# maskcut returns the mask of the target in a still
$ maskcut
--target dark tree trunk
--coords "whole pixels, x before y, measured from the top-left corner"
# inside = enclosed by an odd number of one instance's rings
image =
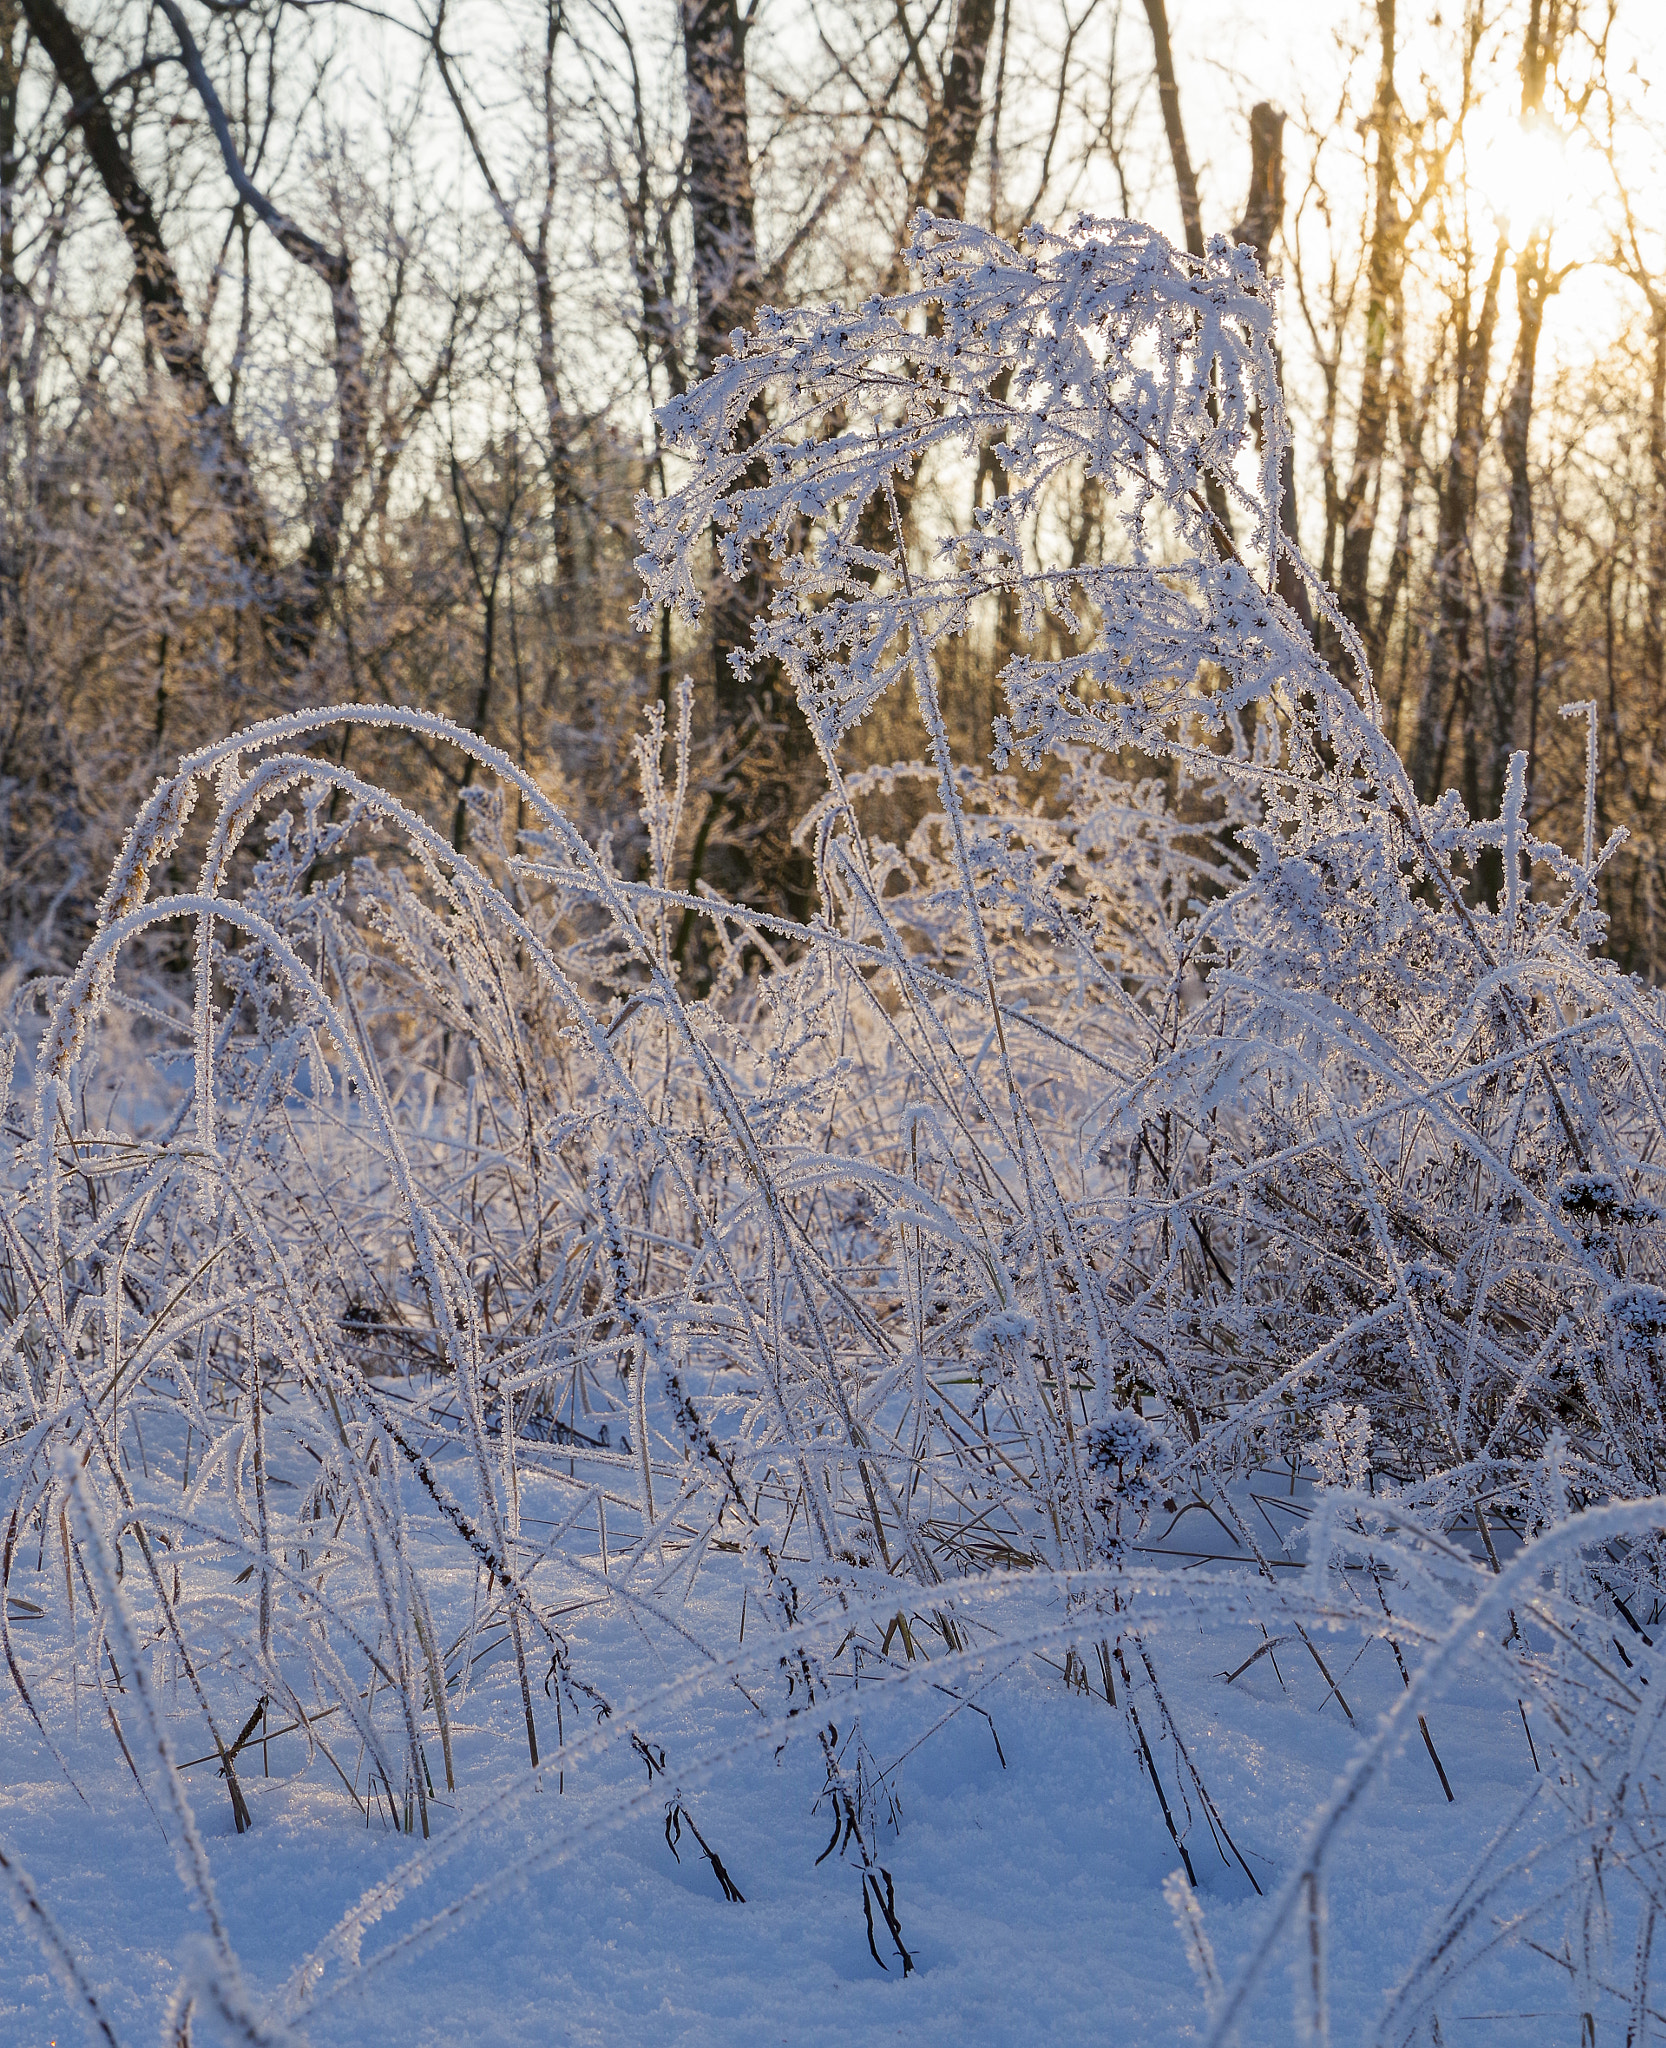
[[[1549,282],[1546,237],[1536,235],[1521,252],[1516,265],[1518,336],[1513,379],[1501,422],[1501,448],[1509,487],[1509,523],[1496,607],[1497,627],[1491,673],[1492,686],[1476,748],[1482,762],[1481,801],[1489,816],[1502,798],[1509,754],[1518,744],[1531,748],[1536,738],[1537,650],[1536,564],[1532,482],[1528,463],[1537,354]]]
[[[1235,231],[1235,238],[1253,249],[1263,270],[1270,271],[1273,244],[1281,226],[1284,207],[1284,186],[1282,140],[1285,116],[1270,104],[1262,101],[1251,110],[1252,169],[1245,213]],[[1281,555],[1277,567],[1276,589],[1298,617],[1311,638],[1314,633],[1314,618],[1308,593],[1294,567]],[[1298,543],[1293,446],[1287,444],[1281,456],[1278,524],[1292,546]]]
[[[1456,310],[1457,346],[1454,428],[1441,485],[1434,575],[1436,616],[1433,643],[1423,681],[1412,751],[1411,775],[1420,799],[1431,802],[1447,777],[1449,744],[1454,723],[1481,679],[1475,674],[1473,528],[1485,398],[1507,242],[1500,234],[1484,288],[1479,317],[1471,328],[1468,283]]]
[[[1649,455],[1650,502],[1646,551],[1641,656],[1644,701],[1652,717],[1658,718],[1663,708],[1662,692],[1666,685],[1666,299],[1664,295],[1653,303],[1650,331],[1652,350],[1650,394]]]
[[[760,302],[760,282],[747,119],[745,55],[746,26],[736,0],[681,0],[688,118],[687,167],[696,305],[695,376],[704,378],[728,350],[731,333],[751,326]],[[764,565],[754,562],[741,582],[719,581],[710,610],[714,694],[722,722],[735,731],[747,721],[752,687],[735,666],[751,645],[753,623],[768,601]],[[754,405],[736,438],[739,450],[757,443],[768,426],[762,405]]]
[[[907,241],[915,214],[922,209],[940,217],[963,218],[983,112],[983,82],[995,18],[995,0],[963,0],[955,15],[953,37],[945,64],[941,89],[930,96],[926,112],[925,145],[918,173],[910,184],[903,242],[894,252],[881,288],[886,296],[901,289],[907,273]]]
[[[760,286],[746,101],[745,44],[747,29],[736,0],[682,0],[688,126],[687,161],[697,319],[695,373],[704,378],[727,349],[731,332],[749,327],[758,309]]]
[[[1153,42],[1161,111],[1177,187],[1186,247],[1195,260],[1203,261],[1205,248],[1198,191],[1183,126],[1165,0],[1145,0],[1145,10]]]
[[[920,182],[922,202],[935,216],[964,218],[972,165],[983,114],[983,81],[995,17],[995,0],[962,0],[955,17],[955,33],[934,118],[928,124],[927,146]]]
[[[1382,640],[1368,588],[1379,486],[1390,411],[1391,386],[1388,365],[1404,261],[1404,232],[1398,212],[1396,148],[1399,111],[1395,80],[1396,0],[1378,0],[1377,12],[1381,52],[1378,87],[1372,115],[1375,148],[1373,217],[1368,261],[1364,354],[1352,466],[1337,512],[1342,537],[1338,597],[1341,610],[1360,635],[1373,671],[1381,664]]]
[[[21,305],[16,267],[16,194],[20,163],[18,143],[18,97],[21,67],[16,47],[19,21],[16,0],[0,0],[0,453],[9,458],[13,425],[12,377],[16,366],[21,328]]]
[[[1407,378],[1404,304],[1396,305],[1396,336],[1394,346],[1393,409],[1397,420],[1400,453],[1396,531],[1385,579],[1378,597],[1367,647],[1372,653],[1373,673],[1384,704],[1385,727],[1398,747],[1408,664],[1403,655],[1392,690],[1385,683],[1386,657],[1396,611],[1408,585],[1411,565],[1412,513],[1424,469],[1423,446],[1428,417],[1439,378],[1440,351],[1432,358],[1424,385],[1414,401]]]
[[[1536,739],[1538,681],[1537,580],[1529,446],[1535,390],[1536,362],[1546,299],[1554,289],[1548,228],[1530,235],[1515,263],[1518,331],[1513,380],[1501,423],[1501,449],[1509,486],[1509,524],[1497,598],[1496,650],[1483,729],[1476,736],[1475,749],[1481,765],[1480,798],[1489,816],[1501,800],[1509,755],[1519,744],[1531,749]],[[1521,118],[1525,124],[1542,115],[1546,81],[1563,25],[1556,1],[1531,0],[1521,68]]]
[[[769,604],[769,563],[754,554],[739,582],[717,573],[709,613],[714,701],[724,749],[722,774],[696,842],[688,885],[694,888],[714,865],[725,893],[749,902],[772,902],[799,916],[807,913],[814,895],[812,864],[791,845],[791,829],[804,797],[805,764],[814,752],[809,728],[775,664],[747,664],[755,623]],[[688,118],[686,153],[697,321],[694,374],[705,377],[728,350],[731,333],[751,327],[763,297],[747,121],[745,47],[747,24],[735,0],[681,0]],[[737,451],[756,445],[768,428],[762,401],[755,401],[735,438]],[[692,934],[692,920],[685,916],[676,947],[681,958]],[[713,827],[725,825],[719,847],[713,847]]]
[[[1197,185],[1182,119],[1165,0],[1145,0],[1145,12],[1152,37],[1161,108],[1182,217],[1185,246],[1195,261],[1203,262],[1206,250]],[[1205,499],[1218,531],[1216,543],[1229,553],[1234,541],[1229,500],[1223,484],[1211,474],[1205,477]],[[1252,172],[1252,212],[1254,205],[1256,180]],[[1282,160],[1278,174],[1282,182]]]

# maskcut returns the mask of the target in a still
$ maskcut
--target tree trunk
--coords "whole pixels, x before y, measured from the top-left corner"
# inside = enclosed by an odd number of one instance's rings
[[[1373,673],[1380,664],[1382,645],[1367,585],[1376,519],[1377,497],[1390,410],[1390,384],[1387,367],[1404,259],[1404,232],[1398,214],[1396,148],[1399,111],[1395,82],[1396,0],[1376,0],[1381,53],[1379,79],[1371,122],[1376,146],[1372,229],[1367,268],[1367,298],[1363,362],[1352,467],[1337,513],[1342,534],[1338,600],[1343,613],[1361,636]]]
[[[580,559],[579,534],[590,526],[582,517],[583,496],[578,486],[572,418],[565,404],[558,371],[554,289],[550,244],[557,198],[558,130],[555,106],[557,49],[564,17],[559,0],[547,0],[540,84],[543,106],[543,191],[531,259],[538,330],[537,372],[545,413],[549,529],[555,566],[554,603],[558,640],[558,666],[552,666],[545,692],[547,704],[558,668],[579,658],[581,636],[594,645],[594,629],[583,587],[590,577],[591,562]]]
[[[962,0],[956,12],[954,36],[934,119],[928,122],[927,144],[920,182],[922,201],[937,217],[963,218],[983,108],[983,80],[995,17],[995,0]]]
[[[1165,0],[1145,0],[1145,10],[1153,41],[1162,116],[1176,182],[1187,250],[1197,261],[1203,261],[1205,250],[1198,190],[1183,127]]]
[[[1272,245],[1280,229],[1284,207],[1282,138],[1285,116],[1270,104],[1262,101],[1251,110],[1252,171],[1245,212],[1234,237],[1254,250],[1263,271],[1271,273]],[[1314,618],[1307,590],[1295,568],[1280,554],[1276,577],[1276,591],[1301,621],[1310,637],[1314,636]],[[1278,518],[1280,530],[1293,545],[1298,545],[1293,445],[1286,445],[1281,455]],[[1282,376],[1282,362],[1275,348],[1274,359]]]
[[[1441,485],[1434,573],[1436,613],[1434,640],[1420,696],[1410,769],[1421,800],[1431,802],[1444,782],[1452,723],[1474,690],[1473,527],[1485,398],[1507,240],[1501,232],[1484,288],[1480,315],[1472,329],[1468,282],[1457,309],[1457,349],[1454,429]]]
[[[16,268],[16,192],[20,164],[18,142],[18,97],[21,68],[16,48],[19,19],[16,0],[0,0],[0,481],[8,481],[13,423],[12,381],[21,329],[21,306]]]
[[[690,206],[696,305],[695,376],[705,378],[728,348],[731,332],[750,327],[760,304],[760,282],[746,104],[745,42],[747,27],[736,0],[681,0],[687,103],[687,186]],[[739,583],[721,579],[710,610],[714,693],[723,722],[737,730],[748,716],[749,687],[736,672],[734,657],[750,648],[753,623],[768,600],[764,567],[754,562]],[[756,443],[768,426],[761,405],[754,405],[736,438],[738,450]]]
[[[1641,660],[1644,702],[1655,717],[1662,710],[1662,692],[1666,685],[1666,298],[1665,294],[1654,299],[1650,331],[1652,346],[1649,435],[1650,504],[1645,562]]]
[[[1538,683],[1535,537],[1529,452],[1537,353],[1549,287],[1547,237],[1534,236],[1516,262],[1518,338],[1512,384],[1501,422],[1501,448],[1509,484],[1509,523],[1497,601],[1497,628],[1486,728],[1477,738],[1483,769],[1481,797],[1488,816],[1501,801],[1509,754],[1518,744],[1531,748],[1536,738],[1536,700]]]
[[[770,565],[755,550],[738,582],[718,572],[709,612],[714,701],[724,746],[721,774],[695,845],[687,887],[694,889],[718,851],[723,857],[722,887],[741,901],[773,901],[795,915],[806,915],[814,896],[813,867],[791,844],[791,828],[805,796],[803,767],[814,751],[808,726],[774,663],[744,669],[756,621],[769,603]],[[735,0],[681,0],[688,124],[686,155],[697,321],[694,374],[704,378],[727,351],[731,332],[751,326],[763,297],[747,121],[745,50],[747,23]],[[756,399],[735,436],[737,451],[756,444],[768,429],[763,402]],[[693,922],[685,915],[677,940],[678,958],[685,957]],[[712,827],[726,819],[723,845],[713,849]]]
[[[1520,746],[1532,751],[1537,738],[1538,660],[1537,585],[1532,484],[1529,461],[1537,357],[1546,298],[1556,289],[1550,261],[1550,229],[1540,227],[1522,245],[1515,264],[1518,331],[1511,387],[1501,420],[1500,447],[1508,481],[1509,513],[1507,536],[1497,592],[1492,657],[1485,667],[1486,690],[1468,693],[1472,725],[1466,750],[1476,763],[1470,815],[1492,817],[1502,801],[1509,757]],[[1563,23],[1557,0],[1531,0],[1521,66],[1521,120],[1525,126],[1542,115],[1546,81]],[[1477,869],[1478,890],[1488,903],[1496,903],[1503,876],[1502,855],[1488,848]]]
[[[750,327],[759,305],[760,284],[746,99],[745,43],[747,28],[736,0],[681,0],[687,96],[687,160],[697,318],[696,375],[704,378],[727,349],[732,330]]]
[[[953,36],[945,64],[941,90],[930,96],[926,112],[925,143],[920,169],[910,185],[902,242],[894,251],[880,290],[888,296],[902,289],[907,272],[907,247],[915,214],[923,209],[940,217],[963,219],[983,110],[983,82],[995,19],[995,0],[963,0],[955,15]]]
[[[1206,253],[1198,191],[1182,120],[1165,0],[1145,0],[1145,10],[1152,37],[1160,101],[1181,212],[1185,245],[1190,255],[1201,264]],[[1223,484],[1211,473],[1204,482],[1206,504],[1218,530],[1218,544],[1229,551],[1234,541],[1229,500]],[[1251,211],[1255,200],[1255,177],[1252,171]],[[1278,175],[1282,186],[1282,158]],[[1252,148],[1255,140],[1252,118]]]
[[[1397,608],[1408,583],[1411,564],[1412,513],[1424,468],[1423,441],[1441,367],[1443,349],[1437,345],[1420,392],[1414,402],[1406,375],[1405,307],[1402,300],[1395,307],[1397,333],[1394,341],[1393,410],[1397,421],[1400,453],[1396,531],[1386,575],[1377,603],[1367,648],[1371,651],[1373,672],[1384,707],[1384,724],[1392,742],[1399,748],[1408,661],[1403,654],[1392,693],[1385,686],[1386,653]]]

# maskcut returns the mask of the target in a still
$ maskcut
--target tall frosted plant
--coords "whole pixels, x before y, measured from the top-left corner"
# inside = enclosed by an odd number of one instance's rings
[[[824,898],[901,929],[910,899],[882,903],[838,758],[843,735],[894,684],[915,693],[958,883],[955,982],[994,1035],[991,1084],[977,1096],[980,1143],[998,1128],[1012,1174],[1033,1385],[1025,1431],[1064,1532],[1112,1560],[1158,1502],[1207,1501],[1270,1586],[1273,1567],[1229,1486],[1234,1474],[1273,1458],[1307,1461],[1323,1487],[1392,1490],[1390,1524],[1448,1550],[1456,1531],[1495,1578],[1516,1546],[1555,1529],[1557,1555],[1582,1554],[1574,1516],[1597,1503],[1633,1503],[1603,1528],[1603,1567],[1557,1572],[1554,1605],[1509,1609],[1509,1678],[1546,1705],[1572,1826],[1526,1858],[1557,1873],[1512,1932],[1566,1909],[1586,1986],[1604,1861],[1639,1881],[1636,2013],[1646,2006],[1656,1885],[1649,1840],[1621,1815],[1660,1768],[1652,1718],[1629,1687],[1618,1730],[1588,1696],[1615,1626],[1641,1656],[1658,1605],[1662,1421],[1661,1002],[1601,959],[1595,878],[1621,837],[1571,856],[1532,833],[1525,755],[1513,758],[1499,819],[1470,821],[1453,793],[1424,808],[1384,734],[1360,645],[1281,527],[1277,483],[1286,437],[1269,290],[1247,253],[1217,242],[1200,267],[1141,226],[1087,221],[1010,246],[963,224],[922,223],[910,297],[765,317],[733,360],[668,414],[692,479],[643,516],[651,594],[696,609],[708,528],[728,574],[768,556],[774,596],[752,657],[790,672],[830,774],[819,848]],[[1063,761],[1069,822],[1081,763],[1146,759],[1203,785],[1214,808],[1213,869],[1151,935],[1166,972],[1138,977],[1089,903],[1101,885],[1124,907],[1143,898],[1139,863],[1096,861],[1079,831],[1069,854],[1041,863],[1021,829],[991,830],[970,796],[986,785],[949,757],[938,657],[993,601],[1017,613],[1023,647],[1004,666],[995,763]],[[1003,972],[1002,939],[1015,927],[1048,934],[1048,1029],[1075,1052],[1099,1047],[1068,1150],[1041,1135],[1011,1047],[1042,1011],[1033,974]],[[1486,1941],[1482,1905],[1525,1866],[1498,1850],[1401,1991],[1385,2025],[1420,2014]],[[1447,1583],[1445,1618],[1419,1613],[1438,1671],[1495,1596]],[[1326,1816],[1302,1874],[1320,2029],[1323,1854],[1352,1797]],[[1111,545],[1099,563],[1074,559],[1059,506],[1067,492],[1097,493]],[[943,513],[983,454],[1005,487],[965,520]],[[1303,607],[1327,622],[1349,666],[1346,683],[1319,658]],[[763,447],[732,452],[737,422],[762,403],[776,426]],[[1239,544],[1209,512],[1211,480],[1233,509]],[[1355,1625],[1398,1627],[1377,1577],[1376,1616]]]
[[[752,656],[788,669],[827,761],[831,792],[817,836],[825,900],[885,931],[918,914],[881,897],[839,742],[890,686],[912,689],[930,742],[958,927],[936,942],[997,1035],[992,1082],[974,1098],[1023,1181],[1039,1305],[1079,1296],[1072,1338],[1044,1311],[1037,1338],[1054,1384],[1079,1364],[1103,1408],[1130,1378],[1151,1382],[1183,1429],[1168,1476],[1277,1444],[1282,1409],[1362,1396],[1380,1461],[1440,1483],[1443,1512],[1474,1508],[1474,1460],[1539,1454],[1548,1423],[1575,1431],[1608,1486],[1654,1489],[1659,1415],[1647,1373],[1623,1362],[1653,1355],[1646,1307],[1611,1313],[1616,1278],[1638,1281],[1656,1250],[1651,1139],[1659,1117],[1659,1003],[1603,963],[1592,879],[1617,842],[1571,857],[1533,835],[1520,755],[1498,821],[1469,821],[1453,794],[1422,808],[1382,730],[1358,645],[1278,523],[1277,482],[1285,432],[1268,289],[1248,254],[1220,242],[1200,267],[1141,226],[1087,221],[1012,247],[961,223],[922,226],[916,294],[862,307],[765,316],[736,358],[667,413],[692,479],[643,515],[652,596],[697,609],[709,529],[731,574],[756,555],[773,559],[774,597]],[[1044,946],[1073,1047],[1112,1021],[1118,1073],[1090,1090],[1079,1152],[1099,1171],[1090,1205],[1066,1199],[1013,1064],[1011,1017],[1033,1022],[1028,975],[1002,976],[1002,947],[1018,929]],[[937,670],[940,652],[992,600],[1017,610],[1029,647],[1006,662],[995,759],[1066,765],[1062,814],[1031,826],[990,816],[996,784],[950,759]],[[1125,839],[1108,859],[1083,830],[1082,777],[1133,757],[1199,784],[1189,842],[1213,858],[1163,899],[1181,821],[1170,807],[1153,817],[1146,871]],[[1059,497],[1093,489],[1117,543],[1099,563],[1065,559]],[[1008,488],[965,521],[930,522],[988,449]],[[1299,584],[1351,658],[1345,686],[1279,590]],[[762,402],[777,425],[762,447],[729,452],[737,423]],[[1132,974],[1119,917],[1162,899]],[[1240,546],[1210,517],[1204,479],[1221,484],[1246,532]],[[1475,901],[1472,880],[1490,847],[1505,875],[1496,906]],[[1556,1405],[1545,1390],[1578,1383],[1582,1399]]]

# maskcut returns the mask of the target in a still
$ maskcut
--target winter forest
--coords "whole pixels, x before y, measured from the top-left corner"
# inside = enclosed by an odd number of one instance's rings
[[[0,1894],[0,2043],[311,2044],[1171,2043],[1636,2048],[1666,2041],[1666,95],[1666,14],[1645,0],[0,0]]]

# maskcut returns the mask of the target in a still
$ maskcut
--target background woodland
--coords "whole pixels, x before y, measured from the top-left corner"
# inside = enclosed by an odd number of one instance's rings
[[[1599,877],[1616,959],[1653,978],[1666,960],[1660,860],[1666,588],[1666,250],[1650,229],[1664,124],[1648,102],[1648,8],[1527,0],[1418,13],[1393,0],[1312,16],[1312,101],[1275,111],[1254,77],[1222,79],[1200,10],[1107,0],[897,0],[894,5],[692,0],[653,10],[587,0],[489,7],[268,0],[0,0],[0,918],[14,975],[72,958],[133,808],[182,753],[258,717],[330,703],[405,704],[442,714],[504,749],[591,831],[609,831],[623,872],[646,871],[629,748],[647,705],[694,677],[695,785],[676,852],[677,883],[802,916],[814,899],[809,860],[791,832],[824,783],[800,715],[769,664],[733,665],[767,599],[764,574],[720,589],[697,627],[638,615],[636,501],[678,484],[654,411],[708,372],[761,307],[901,288],[914,211],[973,219],[1006,234],[1080,210],[1157,219],[1200,258],[1211,234],[1232,233],[1282,276],[1281,347],[1296,440],[1283,506],[1373,666],[1389,732],[1425,801],[1455,785],[1472,818],[1497,814],[1512,749],[1530,749],[1532,829],[1571,842],[1584,804],[1586,722],[1558,718],[1569,702],[1600,707],[1596,838],[1628,832]],[[945,711],[962,752],[985,754],[1018,621],[992,602],[944,673]],[[449,811],[462,846],[471,766],[356,730],[354,765]],[[1005,487],[994,449],[899,506],[917,547]],[[1054,508],[1075,562],[1114,561],[1124,540],[1089,483]],[[882,711],[845,742],[851,768],[919,755],[910,714]]]

